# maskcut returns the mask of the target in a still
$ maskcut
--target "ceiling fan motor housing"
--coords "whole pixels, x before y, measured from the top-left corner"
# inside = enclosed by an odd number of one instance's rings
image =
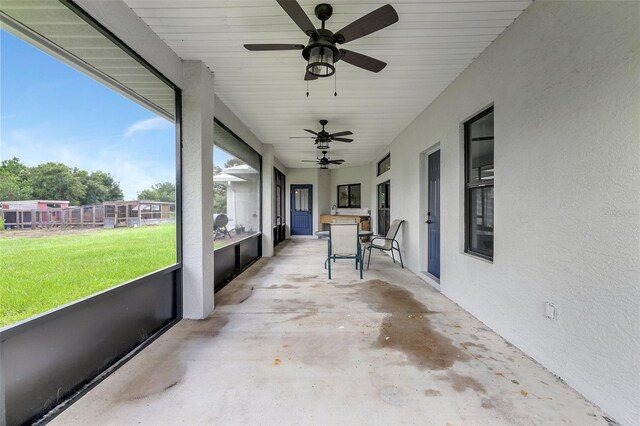
[[[322,3],[316,6],[314,10],[314,13],[317,18],[323,22],[331,18],[333,12],[333,8],[330,4]]]

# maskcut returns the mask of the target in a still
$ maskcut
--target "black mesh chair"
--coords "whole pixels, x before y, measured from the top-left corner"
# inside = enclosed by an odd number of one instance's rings
[[[229,221],[227,214],[218,214],[214,220],[214,229],[215,233],[214,236],[214,240],[218,237],[223,237],[227,236],[230,238],[232,237],[227,229],[227,225]]]

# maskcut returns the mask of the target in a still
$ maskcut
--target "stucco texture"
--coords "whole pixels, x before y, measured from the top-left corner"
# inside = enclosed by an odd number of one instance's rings
[[[431,146],[441,143],[441,289],[443,293],[567,382],[623,424],[640,424],[640,363],[640,295],[638,287],[640,280],[640,84],[640,2],[600,1],[536,1],[391,144],[392,217],[409,220],[401,232],[406,263],[412,271],[420,271],[425,254],[421,240],[425,212],[421,209],[420,155]],[[464,255],[462,122],[490,105],[495,107],[495,246],[493,263]],[[558,310],[557,321],[543,317],[546,301],[553,302]]]

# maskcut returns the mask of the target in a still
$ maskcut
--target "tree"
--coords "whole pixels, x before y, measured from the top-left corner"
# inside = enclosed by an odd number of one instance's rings
[[[9,201],[27,200],[32,198],[32,189],[29,182],[29,168],[21,163],[19,159],[14,157],[14,158],[0,162],[0,200]]]
[[[68,200],[72,204],[80,205],[99,204],[108,200],[118,200],[123,198],[123,194],[118,182],[108,173],[100,171],[90,172],[76,168],[71,168],[61,163],[46,163],[30,168],[21,163],[17,157],[0,162],[0,200],[11,201],[34,199],[45,199]]]
[[[159,201],[166,202],[175,202],[176,196],[176,189],[175,184],[168,182],[164,182],[162,183],[157,183],[151,186],[151,188],[141,191],[138,195],[138,199],[141,200]]]
[[[229,158],[224,164],[224,168],[228,168],[239,165],[243,165],[245,164],[242,160],[235,158]]]
[[[48,162],[29,169],[29,180],[32,191],[33,198],[41,199],[67,200],[73,205],[79,205],[86,193],[86,189],[80,177],[76,175],[72,169],[61,163]]]
[[[227,213],[227,190],[226,185],[222,183],[218,183],[214,182],[214,204],[213,208],[215,214],[223,213]],[[214,176],[222,173],[222,168],[216,165],[214,167]]]
[[[89,174],[89,173],[83,170],[76,170],[76,174],[81,180],[85,188],[85,196],[81,199],[81,204],[98,204],[107,201],[123,199],[124,195],[119,185],[109,173],[103,172],[98,170]]]

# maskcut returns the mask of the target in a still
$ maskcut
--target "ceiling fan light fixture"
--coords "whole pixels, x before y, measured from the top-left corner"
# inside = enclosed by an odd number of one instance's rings
[[[307,71],[311,74],[318,77],[329,77],[335,73],[334,58],[335,54],[329,47],[321,46],[314,46],[309,49],[309,56],[308,60]]]
[[[329,141],[319,141],[316,148],[322,150],[327,150],[330,148],[328,142]]]

